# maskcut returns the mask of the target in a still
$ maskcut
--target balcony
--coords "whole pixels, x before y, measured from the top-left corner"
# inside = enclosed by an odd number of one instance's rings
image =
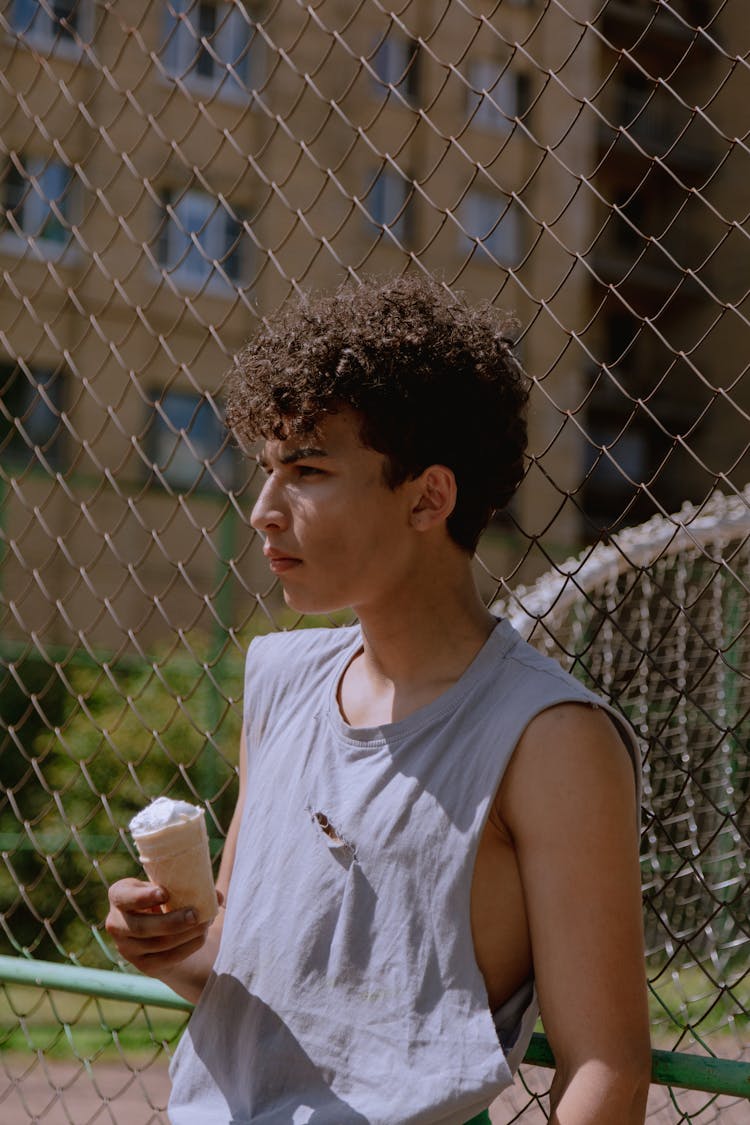
[[[593,270],[602,283],[614,287],[623,292],[640,294],[647,304],[649,297],[654,298],[661,304],[665,298],[679,289],[679,298],[694,300],[703,298],[704,291],[698,281],[687,272],[691,267],[680,261],[672,261],[658,243],[643,241],[638,245],[630,247],[619,244],[616,240],[602,238],[588,257]],[[706,247],[696,246],[696,239],[693,234],[690,240],[691,258],[696,259],[705,255]],[[670,246],[673,257],[678,257],[679,251]],[[643,301],[636,301],[643,311],[645,307]]]
[[[617,49],[636,49],[640,52],[657,52],[663,57],[682,56],[692,42],[694,50],[709,51],[711,46],[706,37],[698,33],[698,28],[710,26],[710,36],[714,41],[721,40],[712,21],[711,5],[702,0],[678,0],[672,4],[677,14],[651,0],[610,0],[603,9],[598,21],[599,29],[611,46]]]
[[[600,152],[610,149],[613,157],[638,161],[657,159],[673,170],[693,174],[708,172],[716,166],[718,155],[714,135],[704,121],[690,118],[689,112],[677,103],[654,96],[648,105],[646,97],[624,90],[619,92],[614,112],[604,113],[608,120],[600,122],[598,133]]]

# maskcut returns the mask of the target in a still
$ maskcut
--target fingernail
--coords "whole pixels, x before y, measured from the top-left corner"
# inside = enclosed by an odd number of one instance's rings
[[[197,922],[197,916],[195,910],[191,909],[187,909],[185,917],[187,922],[191,924]]]

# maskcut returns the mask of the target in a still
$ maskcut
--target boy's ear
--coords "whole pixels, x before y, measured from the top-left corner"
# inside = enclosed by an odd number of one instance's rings
[[[411,524],[416,530],[424,531],[445,523],[455,507],[457,492],[455,476],[452,470],[442,465],[431,465],[411,483],[414,489],[414,498],[411,510]]]

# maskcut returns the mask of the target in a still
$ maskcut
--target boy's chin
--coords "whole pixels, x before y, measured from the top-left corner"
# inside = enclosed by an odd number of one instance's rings
[[[333,613],[350,607],[334,599],[317,599],[312,595],[305,595],[298,591],[292,591],[284,589],[283,593],[285,604],[292,610],[298,613],[314,615]]]

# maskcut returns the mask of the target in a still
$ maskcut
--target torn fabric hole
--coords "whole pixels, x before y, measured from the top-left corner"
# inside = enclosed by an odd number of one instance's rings
[[[356,849],[354,845],[339,834],[338,830],[334,826],[326,814],[320,811],[313,811],[311,807],[309,810],[313,819],[325,834],[333,847],[341,848],[347,851],[353,860],[356,858]]]

